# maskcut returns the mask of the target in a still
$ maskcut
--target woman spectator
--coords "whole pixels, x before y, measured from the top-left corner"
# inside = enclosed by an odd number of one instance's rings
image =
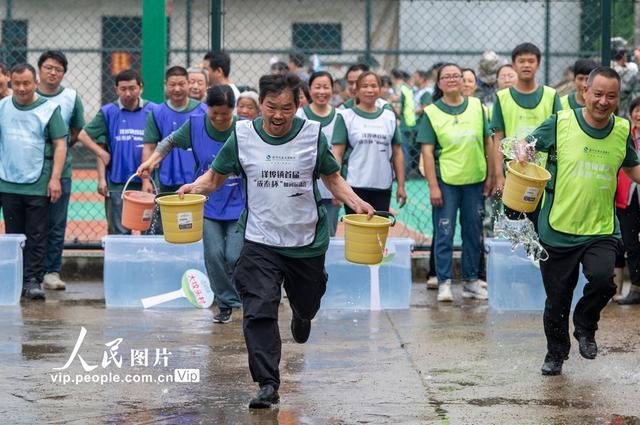
[[[237,100],[237,105],[236,105],[238,117],[243,118],[249,120],[253,120],[257,118],[260,114],[259,99],[258,93],[254,91],[245,91],[241,92]]]
[[[320,71],[312,74],[309,79],[309,90],[311,99],[311,103],[298,109],[296,115],[302,118],[319,122],[321,125],[321,130],[327,139],[330,149],[332,145],[332,137],[336,119],[339,114],[331,104],[333,97],[333,90],[334,82],[332,76],[328,72]],[[333,199],[331,193],[320,180],[318,186],[322,199],[322,203],[326,208],[329,225],[330,235],[335,236],[340,207],[340,203]]]
[[[462,71],[462,95],[468,97],[474,96],[478,87],[476,74],[474,70],[470,68],[463,68]]]
[[[505,64],[499,67],[496,73],[498,86],[498,90],[501,90],[505,88],[513,86],[517,80],[517,74],[513,68],[511,64]]]
[[[405,183],[402,141],[395,114],[389,109],[376,107],[376,101],[380,96],[381,81],[377,74],[367,71],[359,76],[356,83],[356,101],[353,108],[344,110],[337,117],[332,141],[334,154],[339,163],[345,161],[346,180],[358,196],[370,204],[378,211],[389,211],[394,173],[397,181],[396,199],[401,208],[406,202]],[[345,211],[349,214],[355,213],[345,204]]]
[[[453,242],[456,219],[459,209],[463,243],[462,264],[463,298],[487,299],[487,290],[481,287],[478,278],[482,233],[483,195],[489,195],[495,171],[491,153],[493,152],[491,134],[484,110],[479,99],[462,95],[463,70],[457,65],[449,63],[442,66],[437,72],[437,82],[433,97],[434,103],[427,107],[418,134],[418,142],[422,144],[422,151],[436,226],[435,245],[435,263],[438,280],[438,301],[452,301],[451,285],[452,273]]]

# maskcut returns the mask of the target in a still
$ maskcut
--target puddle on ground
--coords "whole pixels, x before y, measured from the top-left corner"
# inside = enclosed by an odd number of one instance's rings
[[[59,354],[68,352],[68,348],[63,346],[54,345],[48,344],[29,344],[23,343],[21,350],[22,355],[25,360],[39,360],[48,357],[53,354]]]

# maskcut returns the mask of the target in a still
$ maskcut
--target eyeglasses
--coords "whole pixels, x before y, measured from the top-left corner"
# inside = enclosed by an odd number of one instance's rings
[[[451,75],[444,75],[440,77],[440,80],[457,80],[462,78],[462,75],[460,74],[455,74]]]
[[[48,72],[52,72],[53,71],[57,73],[64,73],[64,68],[50,65],[43,65],[42,68],[43,69]]]

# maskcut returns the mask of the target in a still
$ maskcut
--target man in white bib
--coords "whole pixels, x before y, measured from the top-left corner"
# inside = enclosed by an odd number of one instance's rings
[[[252,378],[261,386],[259,392],[249,403],[249,408],[267,408],[279,402],[278,389],[280,384],[279,365],[281,354],[281,341],[278,326],[278,309],[281,297],[281,283],[285,287],[293,313],[291,329],[294,340],[299,343],[306,342],[310,333],[311,321],[317,312],[326,287],[327,275],[324,269],[324,257],[329,244],[328,222],[316,181],[319,177],[334,196],[358,213],[373,215],[373,208],[357,196],[340,175],[339,167],[317,122],[296,117],[301,80],[293,74],[263,76],[259,81],[262,117],[252,121],[239,121],[236,125],[235,134],[229,138],[214,161],[210,170],[195,181],[180,188],[178,194],[191,193],[208,194],[218,189],[229,174],[243,174],[246,187],[247,205],[239,221],[239,230],[244,232],[245,243],[234,272],[235,284],[242,299],[244,319],[243,327]]]

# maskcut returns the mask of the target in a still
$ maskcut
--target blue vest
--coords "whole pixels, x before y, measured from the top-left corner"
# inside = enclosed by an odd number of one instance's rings
[[[192,153],[188,150],[174,149],[161,161],[159,169],[160,183],[165,186],[183,185],[184,184],[194,182],[195,161]],[[203,109],[199,106],[189,112],[178,112],[171,109],[166,102],[155,107],[153,111],[154,119],[160,133],[161,140],[168,136],[179,128],[188,120],[190,116],[201,115]]]
[[[245,206],[244,184],[241,177],[236,175],[229,175],[222,187],[215,192],[210,194],[204,208],[204,217],[217,220],[237,220]],[[210,137],[206,130],[205,121],[209,118],[205,115],[190,117],[191,141],[193,152],[197,166],[197,177],[207,172],[211,164],[224,144],[225,140],[216,140]]]
[[[148,114],[155,104],[148,101],[142,108],[135,111],[130,111],[120,108],[117,103],[111,103],[101,107],[108,131],[108,140],[111,159],[107,175],[110,182],[117,184],[125,183],[130,176],[134,174],[141,163],[142,152],[144,144],[144,130]],[[136,177],[131,181],[140,183],[140,179]]]
[[[13,96],[8,96],[0,101],[0,179],[14,184],[29,184],[37,182],[43,171],[45,159],[49,160],[52,158],[45,158],[45,129],[58,105],[52,102],[47,101],[29,111],[19,110],[13,103]]]

